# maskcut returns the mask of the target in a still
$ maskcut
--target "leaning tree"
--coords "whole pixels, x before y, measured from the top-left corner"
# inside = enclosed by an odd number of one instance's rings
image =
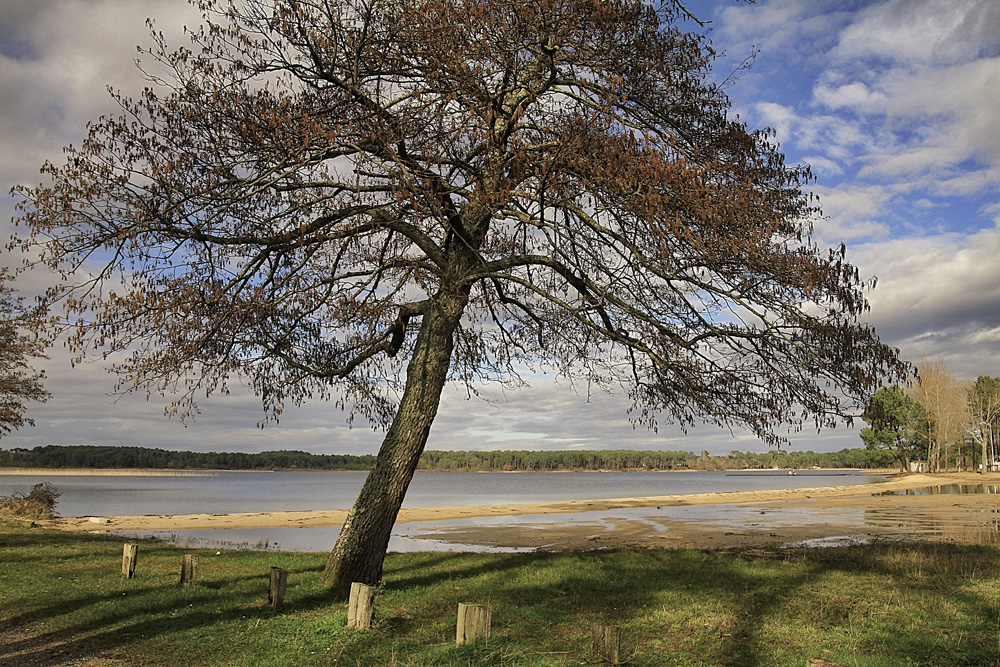
[[[27,244],[68,278],[52,296],[64,299],[77,348],[129,353],[115,368],[125,390],[174,392],[173,411],[189,410],[196,394],[220,392],[236,377],[258,393],[268,414],[312,397],[331,398],[386,429],[380,453],[331,553],[326,575],[332,585],[378,582],[392,525],[426,441],[446,382],[519,382],[518,369],[539,367],[627,391],[635,421],[740,425],[771,441],[779,424],[828,426],[861,405],[882,380],[906,371],[898,359],[859,318],[867,307],[864,282],[841,248],[820,248],[809,236],[817,205],[802,189],[811,177],[807,167],[787,165],[770,136],[732,118],[726,93],[708,78],[715,54],[702,31],[686,32],[683,6],[627,0],[245,0],[230,3],[202,0],[205,25],[192,33],[192,47],[171,50],[156,33],[143,65],[151,83],[136,100],[118,93],[121,116],[100,120],[62,166],[45,165],[50,184],[19,189]]]

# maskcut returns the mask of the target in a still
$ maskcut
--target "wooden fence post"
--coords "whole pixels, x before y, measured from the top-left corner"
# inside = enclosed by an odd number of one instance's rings
[[[286,585],[288,571],[272,565],[270,573],[270,581],[268,597],[269,603],[272,609],[276,610],[282,608]]]
[[[196,578],[198,559],[198,555],[188,554],[184,554],[182,558],[182,565],[180,577],[180,586],[188,586],[194,582]]]
[[[480,639],[489,640],[491,621],[491,607],[487,605],[459,603],[456,636],[456,643],[460,645],[474,642]]]
[[[348,627],[361,630],[370,628],[373,609],[373,601],[376,588],[359,582],[353,582],[351,586],[348,611]]]
[[[597,662],[604,662],[614,665],[621,665],[621,627],[594,623],[592,627],[592,659]]]
[[[137,544],[133,543],[125,543],[123,548],[122,571],[122,575],[129,579],[133,578],[135,572],[137,560]]]

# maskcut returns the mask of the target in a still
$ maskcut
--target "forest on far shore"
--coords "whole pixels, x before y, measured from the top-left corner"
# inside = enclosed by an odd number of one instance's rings
[[[418,471],[566,471],[717,470],[788,468],[887,468],[896,464],[890,451],[855,448],[826,453],[776,450],[761,453],[733,451],[725,455],[712,455],[707,452],[611,450],[569,451],[425,451],[421,457]],[[51,445],[27,448],[0,449],[0,467],[75,468],[117,469],[126,468],[153,469],[236,470],[368,470],[375,462],[375,455],[315,454],[299,451],[268,451],[259,453],[171,451],[157,448],[110,446],[64,446]]]

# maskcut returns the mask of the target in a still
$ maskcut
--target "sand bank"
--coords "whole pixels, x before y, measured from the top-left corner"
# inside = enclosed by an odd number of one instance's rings
[[[969,473],[954,473],[941,475],[904,475],[876,484],[765,491],[748,491],[546,503],[456,507],[402,508],[397,523],[427,522],[488,517],[565,514],[633,508],[645,508],[699,505],[743,505],[753,503],[787,503],[791,502],[832,503],[859,502],[866,506],[881,498],[890,503],[909,496],[881,496],[873,498],[870,494],[951,484],[1000,484],[1000,474],[980,475]],[[339,526],[346,519],[347,509],[279,512],[177,515],[121,516],[97,518],[65,518],[52,521],[51,527],[72,531],[175,530],[196,529]],[[937,498],[941,496],[913,496],[919,498]],[[943,496],[948,501],[959,496]],[[996,495],[988,497],[994,502],[998,499]],[[847,501],[860,496],[863,500]]]
[[[450,526],[422,531],[417,537],[460,545],[551,550],[582,550],[616,548],[717,548],[847,544],[884,540],[911,539],[972,544],[1000,544],[1000,475],[949,474],[932,476],[929,484],[920,479],[897,480],[868,489],[867,495],[857,495],[861,487],[783,492],[764,492],[749,500],[744,494],[717,494],[716,500],[700,497],[691,502],[657,506],[639,505],[648,509],[585,515],[553,523],[550,517],[485,526]],[[952,485],[967,485],[988,493],[952,493]]]

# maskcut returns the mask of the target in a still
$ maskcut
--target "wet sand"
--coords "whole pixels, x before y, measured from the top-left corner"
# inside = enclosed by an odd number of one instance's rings
[[[557,549],[584,549],[630,547],[707,547],[768,546],[806,540],[860,536],[911,536],[968,542],[995,542],[999,533],[1000,495],[928,493],[932,488],[948,485],[1000,485],[1000,474],[953,473],[902,475],[877,484],[766,491],[735,492],[494,506],[403,508],[396,523],[433,522],[478,518],[546,516],[545,522],[491,522],[487,527],[474,522],[420,532],[417,537],[456,543],[488,546]],[[51,527],[69,531],[118,531],[340,526],[346,518],[347,510],[64,518],[48,522]],[[693,519],[670,513],[666,508],[689,508],[705,506]],[[606,513],[600,520],[577,520],[572,515],[587,512]],[[912,495],[871,495],[910,490]],[[619,510],[629,510],[627,517],[617,518],[612,515]],[[637,518],[634,509],[646,508],[650,511]],[[554,520],[554,515],[568,515],[565,521]]]
[[[615,512],[578,522],[533,522],[477,527],[454,527],[420,533],[419,537],[447,542],[504,548],[518,547],[545,550],[576,550],[622,548],[710,548],[810,546],[862,543],[881,540],[911,539],[972,544],[1000,544],[1000,496],[995,493],[925,493],[931,488],[952,484],[1000,486],[1000,476],[979,477],[951,475],[937,476],[929,486],[910,487],[909,495],[830,495],[825,491],[775,499],[719,503],[698,508],[695,504],[655,507],[616,518]],[[884,486],[867,494],[878,494],[893,490]]]

